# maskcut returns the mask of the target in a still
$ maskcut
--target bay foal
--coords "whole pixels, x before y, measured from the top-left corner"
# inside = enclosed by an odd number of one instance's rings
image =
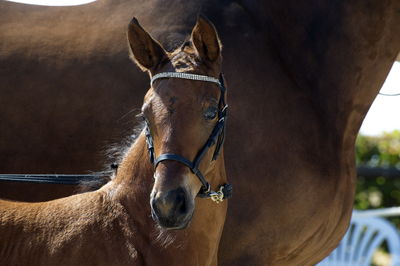
[[[114,179],[97,191],[41,203],[25,203],[0,201],[0,265],[216,265],[218,246],[225,218],[227,205],[226,201],[218,204],[209,199],[195,198],[199,194],[221,201],[221,193],[209,192],[208,181],[213,189],[226,182],[222,148],[218,151],[222,142],[225,107],[225,93],[217,78],[221,71],[221,45],[213,25],[203,18],[199,18],[189,41],[172,53],[168,53],[133,19],[128,28],[128,38],[132,56],[137,65],[150,73],[152,86],[145,96],[142,111],[146,126],[124,157]],[[171,72],[190,73],[199,75],[182,74],[175,78]]]

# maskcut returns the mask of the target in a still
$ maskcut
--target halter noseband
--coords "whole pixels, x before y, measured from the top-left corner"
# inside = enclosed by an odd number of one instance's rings
[[[222,73],[220,75],[219,79],[207,76],[187,73],[173,72],[162,72],[152,77],[151,82],[151,86],[153,86],[154,81],[163,78],[177,78],[216,83],[220,87],[221,94],[218,105],[219,109],[218,114],[218,121],[206,143],[199,151],[193,162],[180,155],[167,153],[159,155],[156,159],[154,150],[153,141],[148,122],[145,119],[145,132],[148,149],[150,156],[150,160],[154,167],[155,170],[159,163],[166,160],[170,160],[180,162],[186,166],[198,177],[202,184],[202,188],[198,194],[199,197],[206,198],[210,198],[217,203],[221,202],[226,198],[230,198],[232,194],[232,186],[228,184],[221,185],[218,191],[212,191],[210,185],[205,178],[198,167],[206,152],[214,145],[216,145],[212,160],[216,160],[218,156],[224,140],[225,132],[225,125],[227,117],[227,112],[228,106],[225,102],[225,94],[226,90]]]

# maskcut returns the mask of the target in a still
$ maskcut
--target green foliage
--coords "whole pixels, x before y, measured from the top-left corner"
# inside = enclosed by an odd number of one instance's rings
[[[373,167],[396,167],[400,169],[400,131],[397,130],[390,133],[385,133],[380,136],[375,137],[359,135],[356,142],[356,160],[358,165],[365,165]],[[398,206],[400,206],[400,176],[397,178],[387,178],[382,176],[374,178],[366,178],[359,175],[355,200],[355,208],[363,210],[365,209],[384,208]],[[391,219],[400,227],[400,217]]]
[[[360,164],[372,166],[381,166],[386,167],[391,166],[400,168],[400,130],[396,130],[390,133],[384,133],[383,135],[374,137],[368,136],[359,135],[356,142],[356,154],[357,164]]]

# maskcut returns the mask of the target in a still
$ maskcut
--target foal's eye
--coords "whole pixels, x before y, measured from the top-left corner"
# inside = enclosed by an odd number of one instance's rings
[[[204,115],[205,119],[210,120],[211,120],[215,119],[218,113],[218,108],[214,106],[209,106],[211,107],[208,107],[204,113]]]

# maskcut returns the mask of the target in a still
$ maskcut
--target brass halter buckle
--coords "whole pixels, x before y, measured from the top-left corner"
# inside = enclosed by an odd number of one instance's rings
[[[210,195],[210,199],[216,203],[218,204],[224,200],[224,195],[223,190],[224,186],[221,186],[219,190],[220,191],[211,191],[209,195]]]

